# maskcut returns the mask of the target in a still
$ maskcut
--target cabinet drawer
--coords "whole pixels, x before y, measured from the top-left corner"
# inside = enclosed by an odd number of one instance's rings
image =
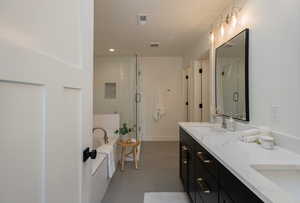
[[[216,178],[218,177],[218,164],[214,157],[209,153],[199,144],[197,144],[195,148],[195,156],[197,160],[197,161],[201,162],[204,168]]]
[[[219,178],[220,186],[225,190],[227,194],[229,194],[231,199],[235,202],[240,203],[238,202],[249,203],[263,203],[256,195],[237,178],[227,169],[222,165],[220,165],[219,168]]]
[[[202,163],[202,162],[197,160],[196,163],[195,169],[196,175],[195,183],[196,187],[196,191],[203,201],[203,202],[216,203],[218,202],[218,193],[219,189],[217,179],[206,170],[208,169],[205,169]]]

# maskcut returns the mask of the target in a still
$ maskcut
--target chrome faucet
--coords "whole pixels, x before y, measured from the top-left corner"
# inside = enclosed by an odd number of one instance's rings
[[[102,130],[104,133],[104,143],[107,144],[108,144],[108,137],[107,132],[104,128],[98,127],[97,128],[93,128],[93,129],[92,133],[93,131],[93,135],[95,131],[98,130]]]

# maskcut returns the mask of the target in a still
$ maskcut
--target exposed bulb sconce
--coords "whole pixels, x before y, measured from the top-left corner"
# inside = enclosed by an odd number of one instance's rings
[[[241,8],[237,7],[232,7],[230,11],[226,14],[228,15],[222,15],[219,19],[219,23],[217,24],[217,28],[218,30],[219,28],[221,37],[223,37],[225,34],[225,28],[228,28],[229,26],[236,27],[236,26],[238,23],[238,15],[241,10]],[[214,40],[214,34],[212,31],[210,34],[210,39],[212,43]],[[213,30],[212,28],[211,30]]]
[[[210,38],[212,44],[214,41],[214,33],[212,32],[210,32]]]
[[[237,23],[237,19],[236,14],[233,14],[232,17],[232,26],[235,27]]]
[[[221,36],[224,36],[225,32],[223,22],[221,25],[220,32]]]

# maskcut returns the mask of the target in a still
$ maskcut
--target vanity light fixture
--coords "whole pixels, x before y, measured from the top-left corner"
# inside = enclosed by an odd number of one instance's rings
[[[225,34],[225,27],[226,25],[226,29],[230,24],[234,29],[238,23],[238,15],[242,9],[239,7],[233,6],[230,11],[225,15],[221,15],[218,21],[219,21],[216,25],[216,30],[217,28],[220,32],[220,36],[223,37]],[[211,31],[210,34],[210,39],[213,43],[214,39],[214,36],[213,31]],[[212,26],[211,30],[215,30],[214,29],[214,26]]]
[[[110,47],[109,52],[115,52],[115,49],[111,48]]]

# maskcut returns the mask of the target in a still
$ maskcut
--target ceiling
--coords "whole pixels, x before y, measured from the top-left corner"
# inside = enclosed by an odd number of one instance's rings
[[[222,11],[234,0],[95,0],[95,56],[120,55],[132,55],[137,53],[146,56],[182,56],[185,50],[194,44],[202,34],[209,31],[210,26],[219,16]],[[142,14],[148,15],[148,22],[144,25],[137,25],[137,15]],[[150,42],[160,42],[159,48],[150,48]],[[112,54],[107,50],[113,47],[116,51]]]

